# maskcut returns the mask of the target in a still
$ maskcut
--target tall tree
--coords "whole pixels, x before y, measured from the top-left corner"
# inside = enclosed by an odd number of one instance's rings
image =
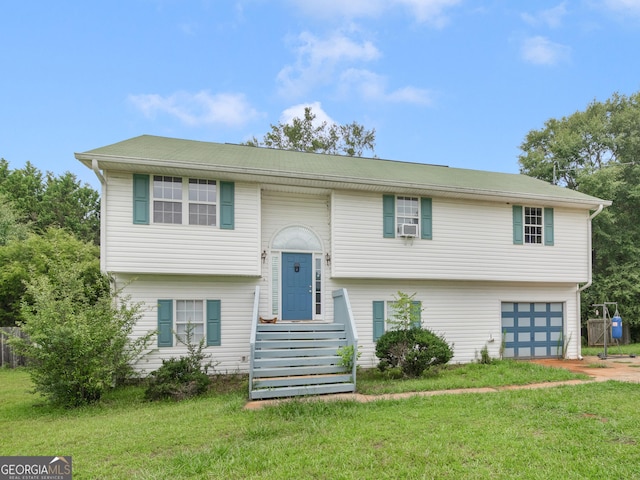
[[[373,154],[375,146],[375,129],[368,130],[356,122],[343,125],[329,124],[325,121],[319,124],[315,122],[316,116],[312,111],[311,107],[305,107],[303,118],[296,117],[289,123],[279,123],[275,125],[271,124],[271,131],[264,135],[263,141],[259,141],[255,136],[244,144],[252,146],[262,146],[279,149],[305,152],[355,156],[361,157],[364,151],[370,150]]]
[[[85,285],[86,291],[97,297],[109,287],[100,271],[99,256],[99,248],[91,243],[83,242],[64,230],[52,228],[42,235],[31,234],[24,240],[15,239],[0,247],[0,326],[11,326],[22,321],[21,308],[24,304],[32,304],[33,300],[27,293],[27,282],[37,276],[47,276],[53,279],[59,274],[58,270],[67,270],[73,267],[80,281]]]
[[[30,224],[35,232],[41,234],[51,227],[62,228],[74,234],[81,240],[98,244],[100,235],[100,201],[98,192],[88,185],[77,180],[76,176],[69,172],[57,177],[49,171],[45,175],[28,161],[22,169],[10,170],[8,162],[2,158],[0,162],[0,191],[13,206],[20,222]]]
[[[20,221],[15,209],[11,202],[6,199],[4,195],[0,193],[0,247],[5,246],[9,241],[16,240],[22,240],[26,239],[30,230],[30,225]]]
[[[613,204],[593,220],[593,247],[594,251],[593,286],[583,293],[583,312],[593,312],[591,305],[607,301],[619,303],[622,315],[633,327],[633,336],[640,337],[640,91],[630,96],[615,94],[604,102],[591,102],[584,111],[576,112],[567,118],[548,120],[542,129],[529,132],[520,148],[523,152],[519,159],[522,173],[605,199],[612,200]]]

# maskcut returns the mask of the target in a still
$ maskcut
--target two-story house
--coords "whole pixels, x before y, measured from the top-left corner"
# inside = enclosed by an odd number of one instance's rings
[[[194,327],[195,341],[204,337],[208,350],[222,371],[250,371],[253,383],[261,366],[264,378],[278,377],[277,368],[294,370],[304,377],[314,373],[340,374],[333,358],[339,345],[358,343],[361,366],[375,366],[375,341],[385,330],[396,292],[413,293],[420,306],[422,324],[454,345],[454,362],[471,362],[485,345],[493,357],[533,358],[580,355],[580,293],[591,281],[591,219],[611,203],[522,175],[487,172],[387,160],[312,154],[235,145],[200,142],[145,135],[76,155],[77,159],[94,170],[102,185],[101,265],[144,310],[136,334],[157,330],[157,347],[136,367],[147,372],[158,367],[162,359],[186,353],[177,337],[184,336],[188,323]],[[279,358],[278,348],[298,351],[299,362],[293,365]],[[316,356],[328,364],[323,371],[309,359],[314,356],[309,348],[318,348]],[[302,379],[288,388],[306,388],[305,393],[332,391],[307,388]],[[261,386],[270,392],[286,384],[265,381]],[[259,317],[278,320],[275,324],[259,325]],[[259,343],[271,340],[275,354]],[[347,334],[332,331],[337,323]],[[313,329],[320,337],[304,336]]]

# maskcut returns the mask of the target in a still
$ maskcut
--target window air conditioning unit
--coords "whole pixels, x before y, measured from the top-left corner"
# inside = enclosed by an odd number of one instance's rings
[[[418,233],[418,225],[416,224],[401,224],[400,227],[400,236],[405,237],[417,237]]]

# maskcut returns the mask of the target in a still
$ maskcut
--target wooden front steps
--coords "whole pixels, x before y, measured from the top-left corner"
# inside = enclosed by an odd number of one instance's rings
[[[344,325],[306,322],[262,324],[257,325],[254,357],[252,363],[252,384],[250,390],[251,400],[296,396],[349,392],[356,391],[351,373],[339,365],[341,358],[337,353],[339,348],[348,345]]]

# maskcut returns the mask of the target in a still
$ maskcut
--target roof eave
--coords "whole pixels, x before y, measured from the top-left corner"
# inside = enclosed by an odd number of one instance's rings
[[[159,160],[148,158],[112,156],[102,154],[76,153],[74,157],[91,169],[93,160],[97,160],[100,169],[110,168],[138,172],[149,172],[149,168],[174,169],[194,174],[214,171],[226,179],[234,179],[263,183],[273,182],[288,185],[297,185],[388,192],[423,192],[423,194],[438,194],[439,196],[510,203],[521,201],[535,202],[550,206],[559,206],[595,209],[600,205],[609,206],[613,203],[589,197],[582,199],[572,199],[558,196],[450,186],[434,184],[385,180],[357,177],[348,177],[336,175],[286,171],[252,167],[236,167],[227,165],[201,164],[190,162]]]

